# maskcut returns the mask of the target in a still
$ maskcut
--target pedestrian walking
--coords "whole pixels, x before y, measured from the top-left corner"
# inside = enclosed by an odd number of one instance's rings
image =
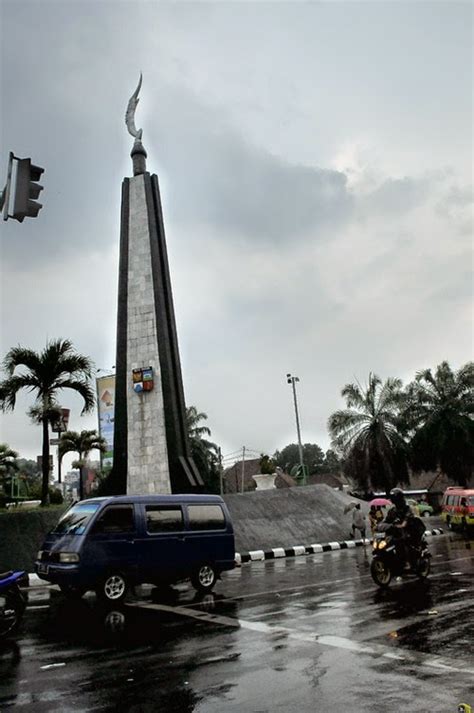
[[[365,539],[366,535],[366,523],[365,516],[361,509],[360,503],[358,503],[353,510],[352,521],[352,538],[354,538],[356,529],[360,532],[362,539],[366,540]]]
[[[371,505],[368,517],[372,535],[373,536],[375,532],[377,526],[384,518],[383,512],[379,506]]]

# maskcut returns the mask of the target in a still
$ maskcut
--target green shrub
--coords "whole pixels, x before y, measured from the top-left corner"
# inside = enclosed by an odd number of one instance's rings
[[[261,474],[273,474],[275,471],[275,463],[272,458],[265,454],[262,454],[260,458],[259,465]]]
[[[64,500],[62,492],[59,489],[50,487],[49,490],[50,503],[51,505],[55,505],[62,504]]]

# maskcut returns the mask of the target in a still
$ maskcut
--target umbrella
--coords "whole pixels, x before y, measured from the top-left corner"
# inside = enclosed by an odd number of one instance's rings
[[[392,505],[391,501],[385,498],[384,498],[379,497],[374,499],[369,502],[369,506],[383,507],[384,506]]]
[[[344,514],[348,513],[351,510],[356,507],[357,503],[353,501],[352,501],[344,507]]]

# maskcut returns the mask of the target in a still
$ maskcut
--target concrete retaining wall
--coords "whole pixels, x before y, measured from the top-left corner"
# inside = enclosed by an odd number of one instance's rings
[[[32,572],[37,553],[47,532],[53,528],[66,507],[62,505],[56,507],[27,510],[16,509],[7,513],[0,513],[0,572],[12,569],[18,569]]]
[[[231,514],[234,524],[237,553],[258,549],[267,549],[275,547],[290,547],[296,544],[307,544],[348,539],[352,521],[352,512],[344,514],[344,507],[355,499],[326,485],[312,485],[290,488],[225,495],[224,498]],[[365,515],[368,511],[367,503],[360,501]]]

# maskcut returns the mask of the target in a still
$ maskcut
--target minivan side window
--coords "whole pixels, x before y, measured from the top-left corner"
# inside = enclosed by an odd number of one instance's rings
[[[145,506],[146,518],[146,528],[148,533],[182,531],[184,528],[182,511],[180,507],[168,508],[157,506]]]
[[[124,533],[133,532],[135,529],[133,511],[133,505],[127,505],[123,506],[113,506],[107,507],[98,519],[93,528],[92,532],[97,533]]]
[[[204,505],[188,505],[189,529],[192,530],[206,530],[225,529],[225,519],[223,511],[220,505],[202,504]]]

